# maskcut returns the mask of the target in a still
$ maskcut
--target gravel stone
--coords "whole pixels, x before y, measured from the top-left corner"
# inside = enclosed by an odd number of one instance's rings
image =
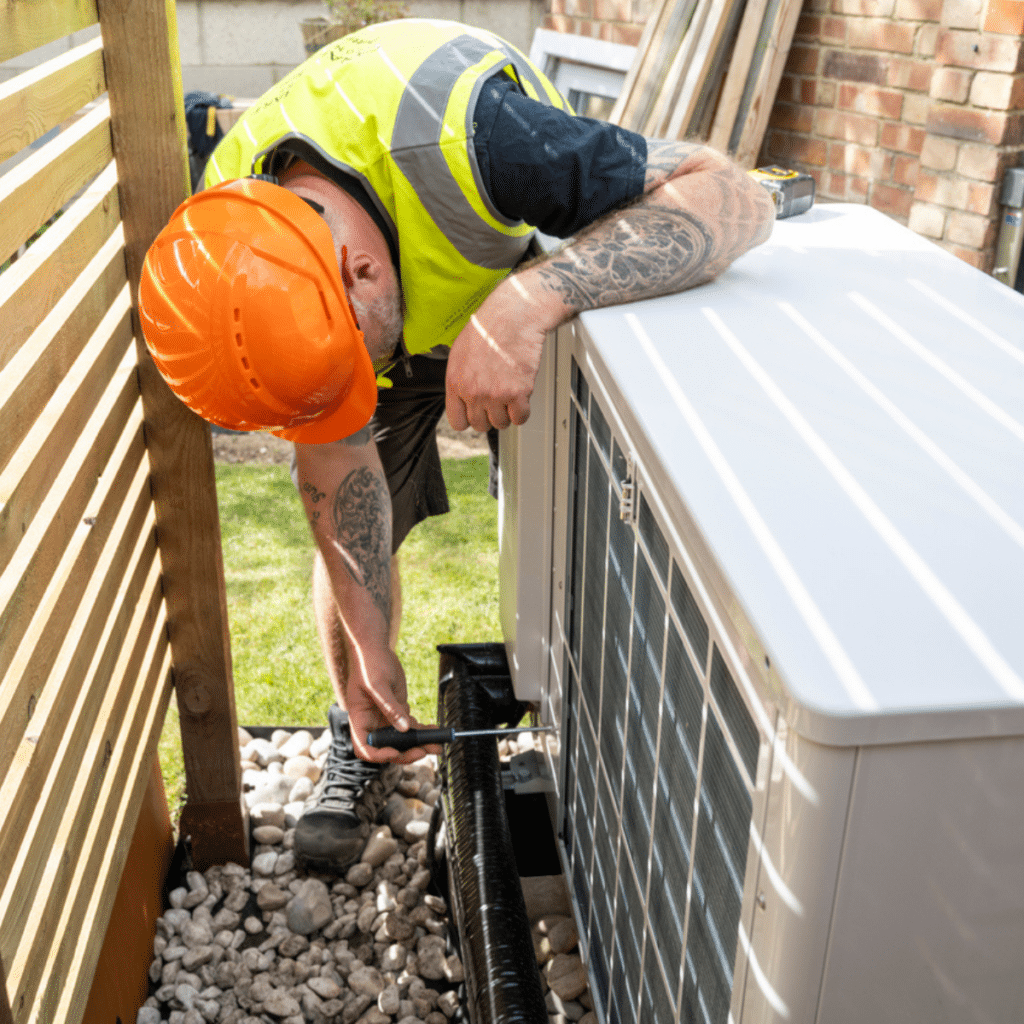
[[[257,843],[267,845],[277,845],[283,842],[284,837],[284,833],[283,829],[275,825],[262,825],[253,829],[253,837]]]
[[[407,767],[360,861],[350,867],[342,879],[311,877],[295,866],[292,829],[303,808],[296,786],[313,788],[309,778],[289,779],[283,770],[291,758],[324,759],[331,735],[310,742],[282,730],[273,743],[264,740],[249,751],[256,765],[261,750],[266,762],[252,776],[252,790],[247,794],[255,844],[252,870],[231,863],[188,875],[156,926],[150,977],[156,987],[135,1024],[446,1024],[460,1014],[457,986],[465,976],[461,959],[448,953],[446,903],[427,892],[426,844],[417,831],[428,826],[431,802],[438,796],[432,759]],[[539,881],[525,879],[534,943],[548,1000],[549,1024],[596,1024],[582,961],[570,955],[578,940],[567,902],[557,900],[566,887],[561,875]],[[435,981],[453,986],[441,994],[429,985]],[[569,994],[581,977],[584,990],[574,998]],[[273,792],[272,800],[256,799]]]
[[[288,926],[292,931],[301,935],[308,935],[320,929],[332,920],[334,915],[328,888],[321,880],[311,878],[303,882],[298,892],[288,908],[287,915]]]
[[[279,855],[273,851],[259,854],[252,859],[252,869],[255,874],[263,876],[273,876]]]

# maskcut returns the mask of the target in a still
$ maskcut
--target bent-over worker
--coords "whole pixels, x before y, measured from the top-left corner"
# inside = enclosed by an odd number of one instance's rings
[[[709,281],[771,233],[775,210],[768,194],[722,155],[701,145],[650,140],[604,122],[574,116],[550,82],[515,48],[487,31],[445,21],[409,19],[368,27],[319,51],[257,101],[218,146],[207,165],[206,188],[181,206],[148,253],[139,294],[144,333],[157,365],[177,394],[203,417],[230,429],[270,431],[295,443],[294,473],[318,549],[312,582],[315,619],[338,704],[328,713],[334,739],[325,772],[296,827],[295,853],[310,867],[337,872],[357,857],[402,764],[424,755],[367,747],[367,731],[390,723],[403,731],[413,725],[402,666],[395,653],[400,607],[395,551],[417,521],[448,510],[434,431],[443,411],[454,428],[494,432],[525,421],[546,333],[584,310],[667,294]],[[543,259],[523,263],[534,229],[573,241]]]

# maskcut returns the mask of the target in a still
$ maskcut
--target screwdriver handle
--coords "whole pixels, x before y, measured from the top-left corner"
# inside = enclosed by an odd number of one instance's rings
[[[368,732],[367,739],[369,745],[376,748],[382,748],[389,747],[401,752],[430,744],[441,744],[449,742],[454,738],[454,730],[450,728],[422,729],[410,729],[406,732],[402,732],[392,727],[386,727]]]

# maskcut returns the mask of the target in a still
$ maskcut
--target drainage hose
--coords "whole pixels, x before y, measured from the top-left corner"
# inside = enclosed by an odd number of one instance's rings
[[[493,737],[468,737],[446,744],[441,759],[451,909],[457,922],[466,981],[467,1006],[472,1024],[547,1024],[548,1018],[506,814],[496,742]],[[486,650],[498,646],[502,664],[505,654],[499,645],[465,645],[442,647],[439,693],[439,723],[457,729],[490,728],[497,724],[495,715],[501,713],[488,691],[496,677],[495,652]]]

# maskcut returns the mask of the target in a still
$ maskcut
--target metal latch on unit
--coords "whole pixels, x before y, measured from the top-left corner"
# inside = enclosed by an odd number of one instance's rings
[[[546,771],[545,759],[538,750],[530,750],[514,755],[510,760],[508,769],[501,771],[503,789],[512,790],[518,795],[549,791],[552,787],[552,781]]]
[[[620,520],[627,522],[633,522],[635,513],[636,471],[636,459],[634,454],[630,453],[627,457],[626,475],[622,482],[619,503],[619,512]]]

